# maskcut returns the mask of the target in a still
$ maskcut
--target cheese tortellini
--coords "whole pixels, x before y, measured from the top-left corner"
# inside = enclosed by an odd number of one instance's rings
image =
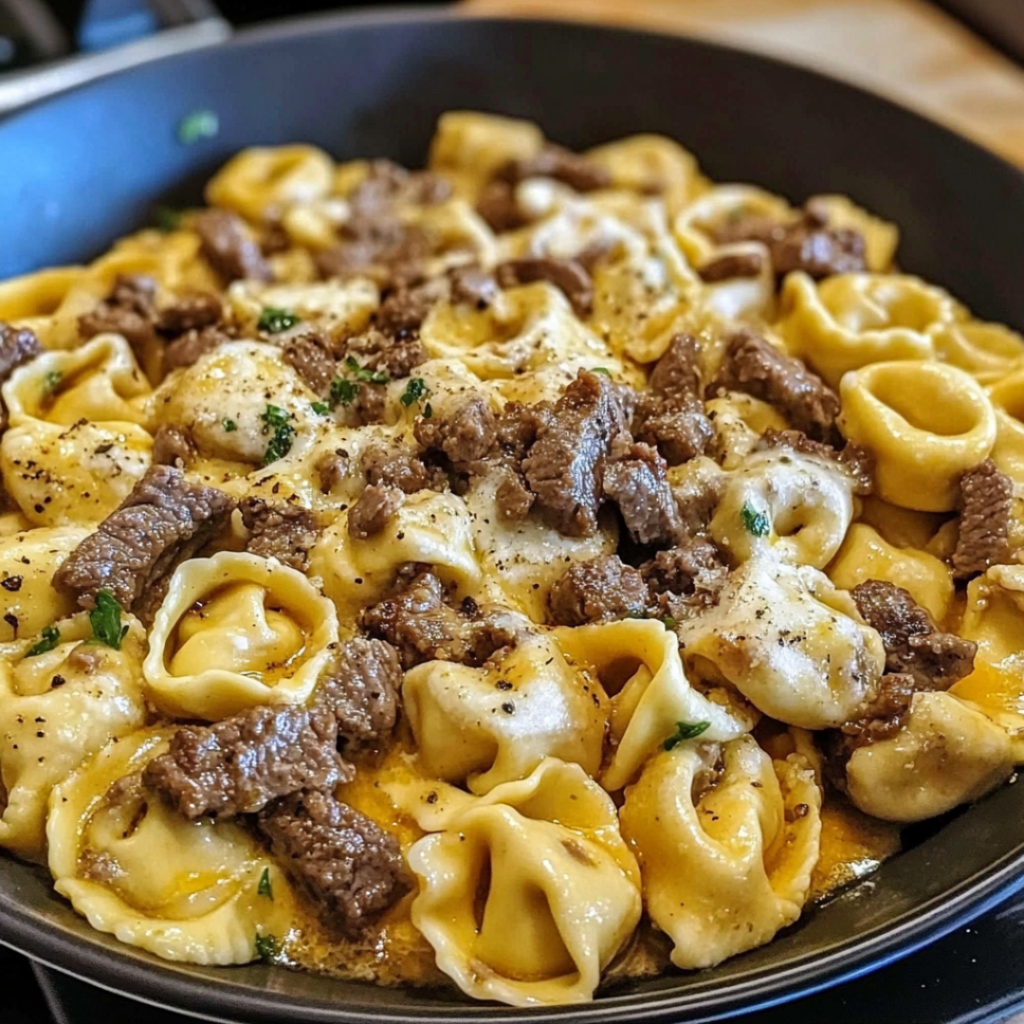
[[[287,878],[250,834],[233,822],[186,821],[143,785],[140,773],[149,760],[161,753],[170,737],[169,730],[142,730],[107,746],[53,790],[48,821],[49,863],[57,888],[94,927],[166,959],[213,965],[243,964],[258,958],[257,937],[284,934],[288,927],[292,899]]]
[[[627,790],[621,816],[623,834],[637,852],[645,882],[646,906],[654,922],[673,939],[672,960],[677,966],[692,969],[712,966],[737,953],[759,946],[798,918],[810,888],[811,873],[819,855],[821,795],[809,763],[798,753],[775,763],[749,735],[724,744],[720,750],[684,747],[661,753],[648,763],[638,782]],[[721,758],[721,773],[716,782],[714,759]]]
[[[150,633],[150,648],[143,667],[150,698],[170,715],[218,720],[249,706],[268,703],[295,703],[307,700],[329,660],[338,637],[338,621],[333,605],[297,571],[273,561],[242,553],[222,552],[211,558],[187,561],[174,575]]]
[[[449,814],[421,814],[420,825],[431,833],[411,848],[408,861],[420,880],[420,892],[412,906],[413,921],[437,951],[438,964],[468,995],[523,1006],[575,1002],[592,996],[603,970],[631,935],[641,916],[639,877],[635,859],[619,833],[614,804],[580,767],[548,758],[523,780],[499,785],[486,796],[461,803]],[[490,879],[482,902],[478,903],[477,891],[485,877]]]

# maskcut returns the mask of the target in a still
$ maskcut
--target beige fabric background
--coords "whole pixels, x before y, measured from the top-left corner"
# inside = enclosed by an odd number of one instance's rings
[[[464,0],[463,10],[478,13],[531,15],[600,20],[704,36],[747,48],[784,56],[886,94],[1024,164],[1024,70],[989,47],[953,19],[922,0]]]
[[[598,20],[698,35],[791,59],[885,94],[965,134],[1024,166],[1024,70],[1000,55],[951,18],[921,0],[463,0],[462,9],[479,14],[544,16]],[[1003,1023],[1024,1024],[1024,1012]],[[877,1021],[864,1024],[896,1024],[900,1022]]]

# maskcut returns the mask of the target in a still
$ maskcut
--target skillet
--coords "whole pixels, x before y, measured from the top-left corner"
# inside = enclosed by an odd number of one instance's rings
[[[667,133],[695,152],[714,179],[751,181],[798,201],[815,192],[841,192],[902,227],[901,265],[951,289],[980,316],[1024,328],[1024,175],[982,149],[884,100],[805,70],[705,42],[585,25],[392,12],[294,21],[248,32],[225,44],[160,60],[43,102],[0,123],[0,277],[91,257],[151,218],[155,204],[197,202],[201,184],[233,153],[246,145],[309,141],[342,158],[372,155],[420,165],[437,115],[448,108],[470,107],[535,119],[552,139],[579,148],[641,131]],[[0,855],[0,940],[46,963],[129,996],[216,1020],[342,1022],[711,1020],[789,999],[873,969],[950,932],[1024,886],[1024,786],[1008,785],[972,808],[918,831],[911,846],[871,877],[814,910],[772,943],[699,974],[675,973],[610,989],[592,1005],[524,1011],[468,1003],[449,990],[387,990],[265,967],[207,969],[164,963],[95,932],[52,892],[47,873]],[[181,142],[177,127],[196,110],[217,113],[219,132],[188,146]]]

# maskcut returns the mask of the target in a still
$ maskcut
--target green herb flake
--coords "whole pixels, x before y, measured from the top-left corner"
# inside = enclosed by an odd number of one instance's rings
[[[427,402],[423,409],[423,419],[431,419],[433,415],[432,403]]]
[[[767,513],[756,510],[748,504],[744,504],[740,514],[747,531],[758,538],[768,536],[771,530],[771,522]]]
[[[265,307],[262,311],[257,324],[258,329],[262,332],[273,334],[278,334],[291,328],[301,322],[301,318],[290,310],[274,307]]]
[[[333,405],[348,405],[355,400],[358,395],[359,388],[357,384],[343,377],[336,377],[332,382],[330,388],[330,400]]]
[[[270,934],[262,935],[258,933],[255,936],[255,953],[257,958],[266,962],[273,962],[279,954],[279,946],[276,937]]]
[[[206,109],[192,111],[178,123],[177,134],[178,140],[185,145],[193,145],[203,140],[215,137],[218,133],[220,128],[218,115],[213,111]]]
[[[671,616],[667,615],[662,617],[662,621],[666,629],[671,630],[676,627],[676,620]]]
[[[679,721],[676,725],[676,733],[663,743],[663,750],[670,751],[681,742],[693,739],[701,735],[710,727],[711,723],[707,721],[692,723]]]
[[[318,401],[310,404],[313,412],[319,415],[325,416],[329,414],[331,410],[330,404]]]
[[[264,868],[258,884],[258,895],[262,897],[266,897],[272,900],[273,896],[272,885],[269,872],[269,868]]]
[[[109,590],[102,590],[97,594],[95,606],[90,613],[90,622],[93,634],[93,639],[116,650],[120,650],[122,641],[129,627],[121,623],[122,607]]]
[[[348,356],[345,361],[346,368],[356,380],[374,384],[386,384],[390,382],[390,377],[382,371],[377,371],[361,366],[354,357]]]
[[[63,373],[59,370],[50,370],[45,373],[43,380],[43,391],[44,395],[52,395],[60,383],[63,378]]]
[[[184,212],[165,205],[161,205],[156,208],[154,215],[154,219],[155,227],[162,233],[168,234],[180,228]]]
[[[598,367],[593,367],[591,372],[596,373],[602,374],[608,377],[611,377],[611,373],[609,369],[605,367],[600,366]]]
[[[225,418],[222,422],[222,426],[225,432],[229,433],[237,431],[237,423],[233,420],[229,418]]]
[[[59,629],[55,625],[44,626],[41,632],[41,639],[27,651],[26,657],[33,657],[41,655],[53,650],[57,647],[61,640]]]
[[[425,382],[422,378],[412,378],[408,383],[404,392],[400,397],[401,404],[407,408],[416,402],[420,401],[428,392],[428,388]]]
[[[284,457],[291,449],[295,435],[295,427],[289,422],[292,418],[291,414],[276,405],[268,404],[265,412],[260,416],[264,424],[263,434],[271,433],[262,464],[266,466]]]

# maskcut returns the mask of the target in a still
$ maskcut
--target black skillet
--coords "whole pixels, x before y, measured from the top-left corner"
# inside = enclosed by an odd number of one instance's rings
[[[249,32],[224,45],[159,61],[37,105],[0,125],[0,277],[95,256],[115,237],[148,221],[157,202],[196,201],[200,184],[230,155],[246,145],[310,141],[341,157],[385,155],[411,165],[421,164],[436,116],[447,109],[472,107],[535,119],[557,141],[579,148],[640,131],[665,132],[694,151],[712,178],[756,182],[799,201],[815,191],[841,192],[902,226],[901,265],[949,288],[981,316],[1024,328],[1024,175],[981,149],[898,107],[839,82],[760,57],[682,38],[547,22],[482,20],[400,13],[308,19]],[[258,966],[217,970],[166,964],[93,931],[53,894],[46,874],[0,855],[0,940],[44,961],[127,995],[218,1020],[280,1022],[710,1020],[795,997],[882,965],[962,925],[1024,885],[1024,786],[1010,785],[946,822],[868,879],[805,918],[769,945],[700,974],[674,974],[613,989],[588,1006],[521,1011],[466,1002],[452,991],[394,991]],[[198,110],[217,114],[218,133],[183,144],[180,123]]]

